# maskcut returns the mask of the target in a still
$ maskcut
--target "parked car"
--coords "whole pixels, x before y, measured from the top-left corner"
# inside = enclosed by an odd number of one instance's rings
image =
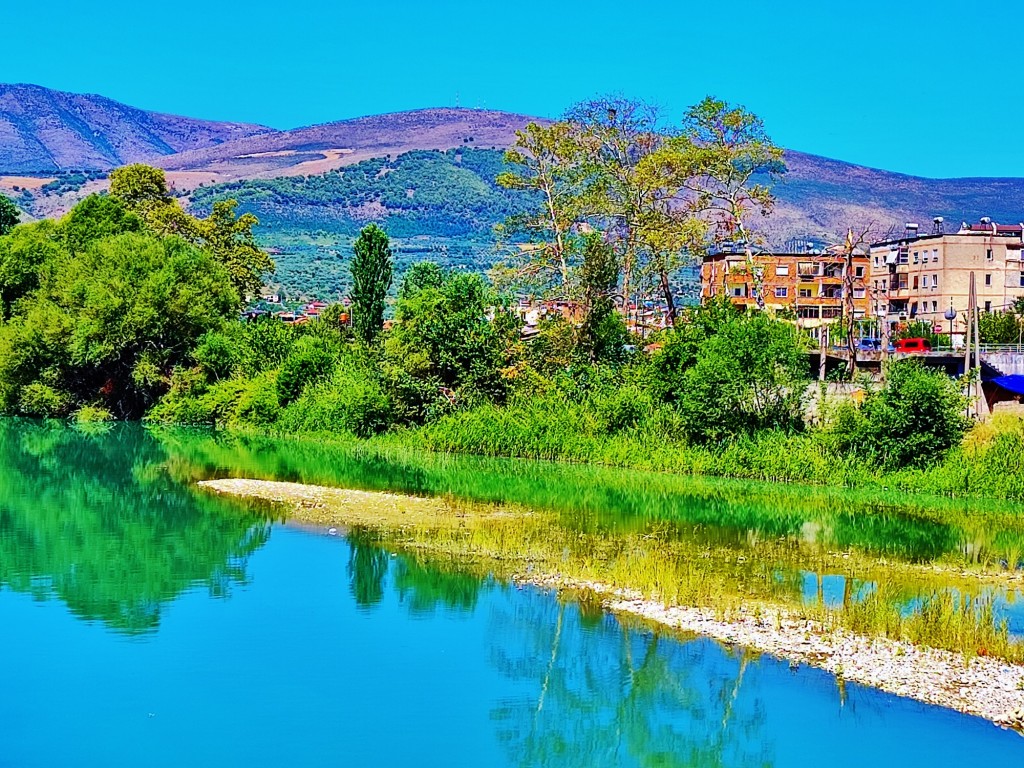
[[[878,338],[867,337],[859,339],[857,347],[859,351],[868,352],[878,352],[882,350],[882,340]],[[888,351],[890,352],[894,351],[893,343],[888,343]]]
[[[901,353],[908,353],[925,352],[931,350],[931,343],[926,339],[917,337],[897,340],[895,344],[895,351]]]

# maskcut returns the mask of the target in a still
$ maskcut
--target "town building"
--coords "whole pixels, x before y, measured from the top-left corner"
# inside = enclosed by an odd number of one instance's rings
[[[975,224],[963,223],[956,233],[945,233],[943,219],[936,217],[930,233],[920,234],[916,225],[908,224],[902,236],[873,244],[870,249],[871,259],[870,291],[873,315],[887,318],[890,323],[919,320],[931,323],[936,331],[950,332],[950,323],[954,334],[963,334],[968,303],[970,275],[974,272],[978,307],[983,311],[997,311],[1010,308],[1018,297],[1024,296],[1024,265],[1021,258],[1024,241],[1024,228],[1021,224],[1003,225],[986,218]],[[957,317],[950,321],[947,314],[951,308]]]
[[[745,253],[728,250],[704,256],[701,269],[701,301],[718,296],[726,296],[735,304],[742,307],[764,308],[776,311],[790,311],[800,326],[812,329],[838,321],[852,309],[854,318],[866,318],[870,308],[869,286],[870,261],[866,253],[854,253],[849,259],[851,273],[847,275],[848,260],[846,254],[823,251],[800,253],[754,253],[752,270]],[[850,301],[843,300],[847,289],[852,293]],[[760,281],[760,301],[757,293]]]

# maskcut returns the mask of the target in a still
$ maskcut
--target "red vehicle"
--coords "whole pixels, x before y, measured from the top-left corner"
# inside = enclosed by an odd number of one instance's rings
[[[918,337],[914,338],[899,339],[895,343],[895,352],[900,353],[915,353],[931,351],[931,343],[926,339]]]

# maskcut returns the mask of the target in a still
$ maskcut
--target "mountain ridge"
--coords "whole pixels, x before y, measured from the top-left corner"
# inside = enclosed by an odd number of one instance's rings
[[[97,94],[79,94],[49,89],[42,86],[22,84],[0,84],[0,173],[49,173],[67,171],[105,171],[124,164],[143,161],[193,148],[201,148],[273,130],[264,126],[243,123],[203,120],[143,110]]]
[[[103,188],[103,181],[84,181],[46,192],[44,184],[25,175],[55,173],[74,166],[73,158],[101,171],[129,162],[148,162],[163,167],[177,193],[187,195],[197,189],[240,180],[319,176],[374,158],[397,157],[413,151],[467,148],[504,150],[514,141],[515,133],[529,122],[550,122],[544,118],[493,110],[441,107],[363,116],[282,131],[252,124],[197,120],[141,110],[96,94],[79,95],[23,84],[0,86],[0,191],[20,193],[19,203],[35,216],[57,216],[83,195]],[[774,215],[760,223],[774,247],[795,239],[835,240],[848,230],[870,224],[883,233],[908,221],[926,222],[940,214],[952,224],[984,217],[1015,222],[1024,219],[1024,179],[1012,177],[929,178],[879,169],[788,149],[785,154],[789,169],[775,189],[777,200]]]

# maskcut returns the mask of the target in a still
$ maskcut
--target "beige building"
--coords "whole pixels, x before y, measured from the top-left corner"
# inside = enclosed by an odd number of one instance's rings
[[[1010,307],[1017,298],[1024,295],[1024,265],[1021,258],[1024,245],[1024,228],[1021,224],[1003,225],[984,219],[978,224],[963,224],[956,233],[943,233],[941,219],[936,219],[933,233],[922,235],[910,224],[903,237],[873,244],[870,249],[871,265],[869,288],[873,315],[886,317],[890,322],[925,320],[944,332],[949,332],[950,323],[945,316],[951,306],[957,315],[953,323],[953,333],[964,333],[964,315],[967,310],[970,274],[974,272],[978,305],[983,311],[998,311]]]

